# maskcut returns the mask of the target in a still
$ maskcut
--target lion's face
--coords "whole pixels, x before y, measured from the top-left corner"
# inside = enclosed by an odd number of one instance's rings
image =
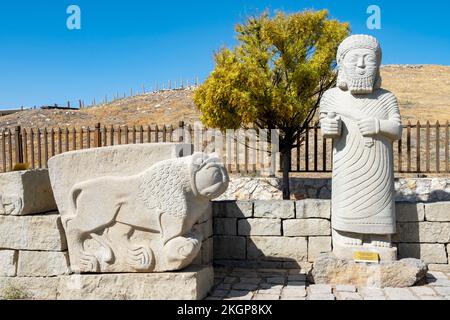
[[[218,197],[225,192],[228,187],[229,181],[229,177],[227,172],[223,164],[219,162],[213,161],[214,162],[209,162],[200,169],[196,174],[196,178],[195,180],[197,189],[199,194],[211,200]]]

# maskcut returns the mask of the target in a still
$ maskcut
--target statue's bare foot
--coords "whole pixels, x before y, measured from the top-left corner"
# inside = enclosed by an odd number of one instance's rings
[[[341,245],[350,246],[361,246],[363,243],[363,236],[360,234],[335,230],[333,230],[333,241]]]
[[[80,260],[80,266],[79,268],[81,272],[98,272],[99,270],[99,264],[98,260],[95,255],[85,252],[83,252],[81,257]]]
[[[371,236],[371,246],[375,247],[384,248],[388,248],[392,247],[391,238],[391,236],[389,235],[375,235]]]
[[[139,271],[144,271],[149,270],[153,262],[153,252],[149,247],[145,245],[140,244],[138,245],[134,245],[128,248],[128,254],[127,261],[130,266]]]

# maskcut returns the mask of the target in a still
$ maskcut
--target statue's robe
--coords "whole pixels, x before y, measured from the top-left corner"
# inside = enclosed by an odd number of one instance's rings
[[[396,230],[395,201],[394,197],[393,142],[401,138],[402,126],[398,104],[395,95],[385,90],[377,90],[371,94],[359,96],[354,96],[338,88],[327,91],[321,101],[320,110],[321,118],[326,117],[328,113],[335,112],[342,119],[342,131],[341,136],[334,139],[333,163],[332,198],[332,225],[335,230],[364,234],[394,234]],[[380,120],[380,132],[371,138],[363,137],[357,124],[359,120],[374,118]]]

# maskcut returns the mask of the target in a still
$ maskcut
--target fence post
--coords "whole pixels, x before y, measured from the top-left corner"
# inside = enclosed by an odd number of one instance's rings
[[[100,131],[101,125],[102,124],[98,123],[95,125],[94,138],[94,148],[97,148],[102,146],[101,132]]]
[[[15,140],[15,150],[16,164],[23,163],[23,153],[22,136],[21,127],[16,125],[14,134]]]
[[[436,172],[439,173],[441,172],[440,167],[440,124],[438,120],[436,123],[436,146],[435,144],[436,152],[435,156],[436,164]]]
[[[184,121],[180,121],[179,124],[179,135],[178,140],[179,142],[183,142],[184,140],[184,128],[185,126]]]

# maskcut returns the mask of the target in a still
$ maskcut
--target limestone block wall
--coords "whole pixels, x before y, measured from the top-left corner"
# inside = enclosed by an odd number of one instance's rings
[[[300,267],[308,269],[320,253],[332,251],[331,230],[331,205],[330,200],[307,199],[298,201],[266,200],[244,201],[218,201],[213,203],[214,225],[214,265],[227,266],[275,268],[293,268]],[[449,260],[450,248],[450,202],[419,203],[397,202],[398,233],[393,238],[395,244],[398,248],[400,258],[413,257],[423,259],[433,270],[450,270]]]

